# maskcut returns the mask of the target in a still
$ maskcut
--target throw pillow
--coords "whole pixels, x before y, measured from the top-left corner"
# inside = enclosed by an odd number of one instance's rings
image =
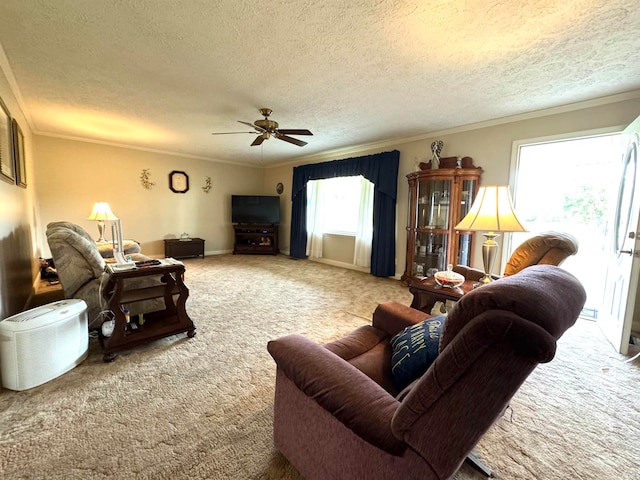
[[[446,319],[446,315],[429,318],[424,321],[406,328],[392,338],[390,342],[393,350],[392,359],[392,378],[395,388],[400,391],[425,372],[438,355],[440,336]]]

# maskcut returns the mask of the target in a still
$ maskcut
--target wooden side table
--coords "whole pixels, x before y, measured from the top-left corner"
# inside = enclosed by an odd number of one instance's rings
[[[454,288],[441,287],[436,282],[434,277],[428,277],[424,279],[411,281],[409,289],[413,296],[411,307],[415,309],[420,310],[426,313],[430,313],[436,301],[441,301],[444,303],[448,300],[456,302],[465,294],[474,289],[474,285],[478,282],[471,280],[466,280],[460,287]]]
[[[180,263],[134,268],[122,271],[116,271],[111,263],[107,265],[106,270],[109,275],[102,292],[103,296],[107,303],[107,307],[114,315],[115,324],[112,334],[107,337],[99,333],[99,338],[102,348],[104,361],[108,362],[115,359],[115,352],[172,335],[186,332],[189,338],[195,336],[195,325],[186,312],[185,306],[189,291],[183,281],[185,269],[184,265]],[[122,304],[163,297],[165,306],[164,310],[144,314],[144,325],[139,325],[133,320],[128,324],[122,309]],[[125,280],[143,276],[160,276],[163,283],[156,286],[137,288],[125,288]],[[173,299],[177,294],[177,300]]]
[[[187,240],[175,239],[164,239],[165,251],[165,257],[180,258],[201,256],[204,258],[204,240],[200,238],[191,238]]]

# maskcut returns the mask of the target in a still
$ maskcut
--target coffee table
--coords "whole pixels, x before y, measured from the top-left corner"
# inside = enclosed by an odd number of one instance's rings
[[[411,307],[415,309],[420,310],[426,313],[430,313],[436,301],[441,301],[444,303],[448,300],[456,302],[465,294],[474,289],[474,285],[478,282],[471,280],[466,280],[460,287],[454,288],[442,287],[436,283],[435,279],[432,275],[421,280],[415,280],[410,283],[409,289],[413,296]]]

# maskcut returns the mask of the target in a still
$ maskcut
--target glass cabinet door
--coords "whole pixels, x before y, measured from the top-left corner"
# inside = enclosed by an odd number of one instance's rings
[[[446,261],[448,234],[421,232],[417,232],[414,244],[415,245],[413,271],[413,276],[418,277],[424,277],[431,276],[438,271],[446,270]]]
[[[452,182],[449,180],[427,180],[425,181],[420,181],[418,187],[418,203],[416,211],[417,216],[416,223],[416,228],[443,229],[449,229],[449,212]]]
[[[472,235],[468,234],[458,234],[458,244],[456,264],[459,265],[463,265],[467,266],[470,265],[471,257]]]
[[[460,200],[459,216],[456,220],[456,224],[462,220],[470,210],[478,188],[478,182],[475,180],[462,180],[462,186]],[[456,258],[456,264],[461,265],[470,265],[470,259],[473,235],[469,234],[459,234],[458,237],[457,253]]]
[[[475,180],[462,180],[462,187],[460,205],[460,213],[459,217],[456,221],[458,222],[462,220],[470,210],[478,189],[478,182]]]

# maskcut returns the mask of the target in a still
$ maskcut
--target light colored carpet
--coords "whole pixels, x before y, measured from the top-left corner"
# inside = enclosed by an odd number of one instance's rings
[[[8,479],[300,479],[296,471],[274,448],[271,436],[275,365],[265,349],[268,340],[296,332],[321,342],[335,339],[368,322],[377,303],[391,299],[410,304],[411,293],[397,281],[287,257],[225,255],[187,261],[186,281],[191,294],[186,306],[197,327],[197,337],[175,336],[124,352],[112,363],[104,363],[96,340],[91,340],[89,359],[70,372],[46,384],[24,392],[0,391],[0,478]],[[476,452],[494,468],[497,479],[640,479],[640,365],[624,363],[602,337],[595,323],[581,320],[561,339],[556,358],[534,372],[512,401],[512,409],[482,438]],[[468,480],[483,478],[464,465],[455,479]]]

